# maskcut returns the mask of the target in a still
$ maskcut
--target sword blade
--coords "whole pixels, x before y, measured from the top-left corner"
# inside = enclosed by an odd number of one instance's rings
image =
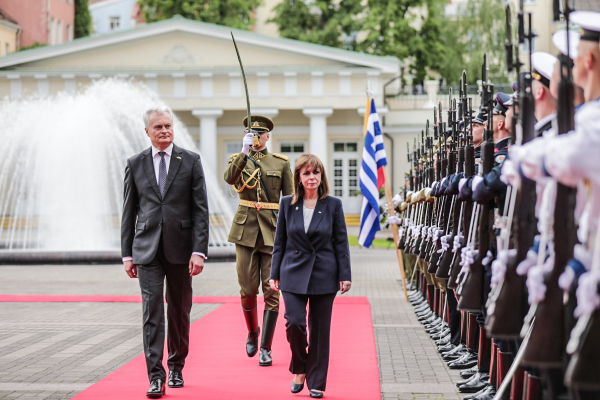
[[[251,113],[249,95],[248,91],[246,78],[239,50],[234,37],[233,32],[231,32],[231,34],[233,42],[235,48],[241,71],[243,79],[245,91],[247,107],[247,127],[248,131],[251,131]]]

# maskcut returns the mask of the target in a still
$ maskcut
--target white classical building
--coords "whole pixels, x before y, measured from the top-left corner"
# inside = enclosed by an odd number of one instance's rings
[[[242,120],[247,111],[243,83],[229,28],[175,17],[171,19],[105,35],[75,40],[69,43],[26,51],[0,58],[0,97],[47,96],[62,91],[74,94],[96,79],[114,76],[143,82],[160,96],[175,112],[198,142],[204,158],[204,165],[222,176],[230,154],[239,152],[243,133]],[[399,75],[401,62],[391,57],[379,57],[291,40],[267,36],[233,29],[246,70],[253,113],[265,115],[273,119],[275,126],[270,144],[270,150],[289,156],[292,163],[303,151],[317,154],[327,166],[333,195],[343,198],[347,214],[360,213],[360,197],[356,194],[362,149],[363,117],[366,100],[366,82],[370,83],[382,116],[386,110],[383,105],[383,85]]]

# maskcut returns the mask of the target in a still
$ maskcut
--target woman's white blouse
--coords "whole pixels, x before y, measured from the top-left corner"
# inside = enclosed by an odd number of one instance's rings
[[[303,217],[304,223],[305,233],[307,233],[309,227],[314,213],[314,208],[308,208],[304,206],[303,207]]]

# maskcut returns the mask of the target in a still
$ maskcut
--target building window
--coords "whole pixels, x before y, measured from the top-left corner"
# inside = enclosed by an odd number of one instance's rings
[[[120,26],[120,17],[118,16],[112,16],[114,17],[110,17],[110,30],[118,30]]]
[[[57,38],[55,43],[58,44],[63,43],[64,39],[63,25],[62,21],[58,21],[57,24],[57,28],[56,35],[57,33]]]
[[[305,142],[293,142],[283,141],[285,142],[280,142],[279,147],[279,152],[288,157],[291,169],[293,170],[299,156],[305,152]]]
[[[8,55],[10,51],[10,47],[9,43],[5,43],[5,53],[3,54]]]
[[[65,41],[69,42],[73,40],[73,37],[72,28],[70,24],[67,24],[66,27],[66,34],[67,40]]]
[[[521,51],[524,53],[529,53],[529,41],[526,37],[523,45]],[[534,37],[532,40],[532,47],[531,51],[532,53],[536,51],[536,41],[537,37]],[[536,34],[536,32],[532,32],[535,34]]]

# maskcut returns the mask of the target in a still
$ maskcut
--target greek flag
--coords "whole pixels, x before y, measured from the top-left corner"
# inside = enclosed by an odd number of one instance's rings
[[[363,198],[361,213],[359,237],[358,240],[360,245],[369,248],[375,236],[376,232],[380,230],[379,217],[379,190],[385,183],[383,169],[387,163],[382,134],[374,100],[371,98],[365,112],[365,126],[364,143],[362,161],[360,173],[360,188]]]

